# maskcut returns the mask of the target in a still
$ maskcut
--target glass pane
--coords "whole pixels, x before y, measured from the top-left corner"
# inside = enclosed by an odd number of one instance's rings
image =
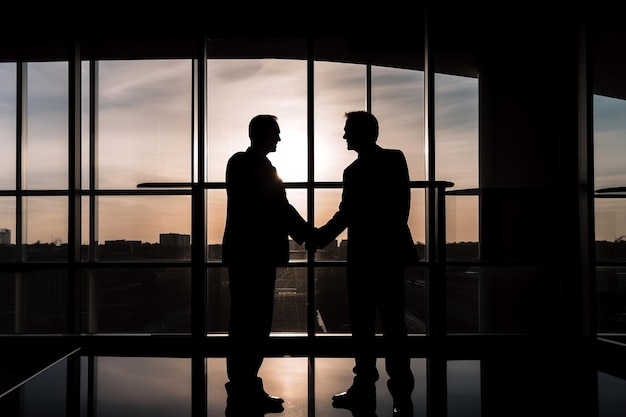
[[[0,149],[3,149],[0,153],[0,190],[4,189],[9,190],[16,188],[16,105],[16,63],[0,63]]]
[[[11,261],[16,259],[15,234],[16,230],[15,217],[16,210],[15,205],[15,197],[0,197],[0,261]]]
[[[230,317],[230,298],[228,272],[226,268],[208,268],[207,309],[207,333],[228,333]]]
[[[90,177],[90,123],[91,123],[89,110],[90,106],[90,91],[89,87],[90,83],[90,79],[89,62],[83,62],[81,68],[81,106],[82,104],[81,113],[81,187],[84,189],[89,189]]]
[[[315,267],[315,292],[317,333],[351,333],[349,318],[347,292],[346,267]]]
[[[467,267],[447,267],[447,293],[446,304],[448,333],[498,333],[535,334],[548,331],[558,326],[558,306],[550,295],[558,290],[558,271],[547,267],[487,267],[467,266]]]
[[[413,240],[417,245],[421,260],[425,260],[424,245],[426,241],[426,190],[423,188],[413,188],[411,191],[411,203],[408,223]]]
[[[478,188],[478,79],[441,74],[435,74],[435,134],[436,148],[435,155],[436,179],[453,182],[454,186],[445,191],[465,190]],[[455,245],[468,242],[478,242],[478,199],[471,197],[446,197],[446,242]],[[472,259],[477,259],[477,253]]]
[[[348,111],[366,109],[366,66],[362,65],[316,61],[314,67],[315,80],[314,101],[314,123],[315,137],[314,141],[315,163],[315,181],[342,181],[343,171],[357,156],[356,152],[347,150],[345,140],[343,139],[345,120],[344,114]]]
[[[478,204],[479,206],[478,196],[458,196],[452,195],[446,197],[446,225],[447,259],[454,260],[475,260],[479,259],[478,230]]]
[[[283,181],[307,181],[307,113],[306,108],[307,64],[305,60],[261,59],[209,59],[208,67],[208,180],[214,182],[225,181],[226,163],[233,153],[246,150],[249,146],[248,125],[253,116],[260,114],[272,114],[276,116],[280,129],[281,140],[277,146],[277,151],[267,154]]]
[[[623,119],[626,115],[626,101],[609,97],[594,95],[594,177],[595,187],[597,191],[595,201],[595,228],[596,256],[598,260],[626,260],[626,192],[603,192],[607,189],[619,187],[626,187],[626,170],[623,163],[623,156],[626,151],[626,144],[623,139],[626,132],[626,123]]]
[[[380,131],[378,142],[382,147],[399,149],[403,151],[407,160],[411,181],[425,180],[424,129],[424,76],[422,71],[372,66],[372,112],[378,118]]]
[[[67,189],[68,185],[68,64],[64,62],[44,62],[42,63],[29,63],[27,69],[27,101],[28,105],[27,114],[27,134],[25,140],[25,164],[24,168],[25,178],[25,188],[32,189]]]
[[[191,272],[189,268],[159,268],[155,267],[131,268],[106,268],[99,270],[88,270],[84,272],[83,279],[82,309],[83,313],[82,331],[89,333],[190,333],[190,310]]]
[[[190,196],[100,196],[98,200],[98,240],[99,244],[98,253],[100,259],[190,259],[191,201]],[[172,234],[180,237],[180,241],[174,244],[174,250],[167,247],[168,238],[171,243]]]
[[[446,288],[447,294],[447,324],[449,333],[475,333],[479,331],[480,327],[480,315],[487,316],[492,308],[489,304],[488,298],[481,305],[480,301],[481,289],[489,290],[492,285],[496,287],[496,283],[489,282],[490,271],[476,267],[447,267],[447,284]]]
[[[207,221],[208,231],[208,261],[221,261],[221,247],[224,230],[226,213],[226,190],[209,190],[207,193],[208,217]],[[289,201],[306,220],[306,191],[298,189],[287,189],[287,196]],[[290,238],[290,261],[305,261],[307,257],[304,246],[297,243]]]
[[[10,273],[0,273],[0,333],[7,334],[16,333],[16,297],[17,280],[16,275],[18,274]]]
[[[314,224],[317,228],[323,226],[335,213],[338,210],[342,194],[342,189],[317,189],[315,192],[315,219]],[[324,248],[320,249],[315,252],[315,260],[346,260],[345,252],[347,240],[347,229],[337,237],[335,242],[330,244]]]
[[[479,417],[482,415],[481,410],[481,382],[480,361],[474,360],[453,360],[447,362],[447,389],[448,417]]]
[[[411,194],[411,207],[408,224],[414,241],[418,247],[421,259],[424,259],[425,225],[425,193],[424,189],[412,189]],[[321,227],[329,221],[338,209],[342,196],[342,188],[336,189],[319,189],[315,190],[315,215],[314,226]],[[315,256],[315,260],[346,260],[347,241],[347,229],[336,238],[334,242],[323,248],[316,251]]]
[[[478,188],[478,80],[474,78],[461,77],[442,74],[436,74],[435,78],[436,150],[436,164],[437,180],[450,181],[455,184],[452,189]]]
[[[593,122],[594,128],[594,181],[596,189],[601,189],[611,187],[626,187],[626,169],[624,165],[623,156],[626,152],[626,142],[624,138],[626,131],[626,100],[594,95],[594,118]]]
[[[306,221],[307,208],[306,190],[298,189],[286,189],[287,197],[289,201],[295,208]],[[303,244],[299,244],[289,237],[289,247],[290,251],[289,256],[289,260],[293,262],[303,262],[307,260],[307,253]]]
[[[1,284],[9,291],[4,300],[6,304],[3,308],[10,321],[11,313],[14,313],[15,333],[65,333],[67,318],[67,269],[55,269],[15,273],[12,284],[8,274]],[[14,312],[9,311],[11,304],[15,306]],[[15,298],[11,302],[8,297]],[[7,323],[9,329],[11,324]]]
[[[68,228],[67,217],[67,197],[62,197],[53,196],[49,197],[28,197],[24,199],[24,208],[26,221],[24,235],[26,238],[26,257],[30,260],[64,260],[67,256],[67,232]]]
[[[596,267],[596,273],[597,321],[598,333],[622,333],[626,332],[626,267]]]
[[[26,417],[44,416],[55,417],[65,417],[72,414],[69,410],[73,405],[67,403],[68,371],[68,360],[64,359],[25,382],[19,389],[21,392],[21,399],[22,406],[19,414],[13,414]]]
[[[155,417],[178,416],[183,417],[192,415],[191,386],[191,360],[187,358],[127,357],[97,357],[94,372],[87,377],[93,380],[96,391],[93,396],[96,402],[93,406],[94,414],[100,417],[113,417],[127,415],[142,415]]]
[[[425,268],[419,267],[409,267],[405,269],[405,321],[407,328],[409,334],[421,334],[426,332],[427,315],[426,288],[426,276],[427,272]]]
[[[98,104],[97,187],[101,189],[135,189],[138,183],[151,182],[190,182],[192,169],[191,159],[192,131],[192,66],[190,60],[135,60],[131,61],[99,61],[98,66]]]
[[[279,267],[277,271],[275,287],[274,306],[272,332],[306,332],[307,326],[307,269],[302,267]],[[226,268],[208,268],[208,292],[207,313],[208,333],[227,333],[230,319],[230,296],[228,282],[228,272]]]
[[[623,395],[626,390],[626,380],[617,376],[608,374],[603,372],[597,372],[598,390],[598,417],[619,417],[623,414],[623,410],[626,409],[626,396]]]
[[[89,203],[90,199],[87,197],[82,197],[81,200],[81,260],[88,260],[89,256],[90,232],[90,226]]]
[[[299,267],[285,267],[277,269],[277,276],[275,286],[274,311],[273,315],[272,332],[307,332],[307,269]]]
[[[207,225],[208,261],[221,262],[222,257],[221,248],[225,225],[227,197],[225,189],[218,190],[207,190]]]
[[[595,198],[595,234],[596,256],[597,260],[626,260],[626,193],[623,198]]]

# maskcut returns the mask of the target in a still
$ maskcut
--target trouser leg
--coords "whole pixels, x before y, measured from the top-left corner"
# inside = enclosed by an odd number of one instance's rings
[[[355,360],[355,365],[353,369],[355,376],[353,385],[360,386],[364,386],[373,385],[379,378],[379,374],[376,367],[375,336],[376,310],[374,299],[371,289],[366,281],[361,275],[356,275],[353,271],[353,275],[348,277],[348,289],[350,321],[352,334],[351,342]]]
[[[378,293],[379,298],[377,303],[380,314],[383,334],[383,344],[385,359],[385,368],[389,377],[387,385],[391,394],[394,399],[405,399],[410,397],[414,387],[414,377],[411,370],[411,358],[408,349],[408,336],[405,321],[405,303],[404,270],[401,268],[387,269],[385,280],[385,284]]]
[[[229,270],[229,284],[231,299],[231,317],[229,329],[228,350],[226,360],[228,377],[230,381],[241,385],[252,386],[256,384],[258,373],[264,358],[266,345],[271,329],[274,299],[275,267],[237,268],[232,266]]]

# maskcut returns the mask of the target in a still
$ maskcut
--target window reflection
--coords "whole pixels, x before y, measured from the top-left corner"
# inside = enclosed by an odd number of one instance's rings
[[[97,398],[97,402],[93,404],[94,414],[102,417],[126,415],[132,410],[132,415],[149,415],[154,417],[177,416],[191,416],[191,360],[187,358],[109,357],[96,357],[94,373],[86,376],[93,379],[98,393],[91,398]]]
[[[448,414],[449,417],[468,417],[473,416],[478,417],[482,415],[481,408],[481,378],[480,361],[476,360],[451,360],[447,362],[447,373],[446,377],[448,390],[447,394]]]

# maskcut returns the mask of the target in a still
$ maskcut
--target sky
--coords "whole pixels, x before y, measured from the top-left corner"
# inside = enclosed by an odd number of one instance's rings
[[[90,178],[89,161],[88,65],[83,65],[82,188],[89,189],[91,179],[99,190],[137,190],[137,184],[147,182],[192,182],[194,141],[198,139],[193,124],[192,68],[190,60],[161,60],[157,61],[100,61],[98,71],[96,175]],[[248,148],[247,124],[254,115],[264,113],[277,115],[282,135],[276,152],[268,155],[284,182],[307,180],[308,125],[306,60],[245,59],[237,60],[208,60],[208,92],[206,160],[208,182],[223,182],[227,159],[235,152]],[[23,187],[30,190],[67,190],[67,62],[28,63],[27,119],[23,163]],[[344,112],[366,108],[366,70],[364,65],[327,62],[314,63],[313,122],[314,181],[340,181],[343,170],[357,155],[346,149],[343,138]],[[438,73],[435,79],[436,179],[452,181],[456,190],[478,187],[478,80]],[[411,180],[425,180],[425,161],[423,107],[423,74],[418,71],[381,67],[372,68],[372,111],[380,121],[380,146],[401,149],[408,159]],[[106,196],[97,197],[97,240],[123,239],[157,243],[161,233],[191,233],[189,196]],[[595,103],[596,188],[626,184],[621,156],[625,146],[623,138],[626,107],[620,100],[597,97]],[[1,63],[0,74],[0,190],[16,189],[15,101],[15,64]],[[25,234],[27,243],[67,241],[67,201],[66,197],[34,196],[25,199]],[[447,241],[478,241],[478,202],[476,197],[447,197]],[[604,199],[598,204],[597,237],[611,239],[626,233],[621,201]],[[219,243],[223,232],[226,196],[224,190],[208,190],[208,243]],[[315,192],[315,226],[323,224],[338,208],[340,189]],[[424,190],[413,190],[410,224],[415,241],[424,241]],[[16,230],[15,197],[0,197],[0,228]],[[287,191],[290,201],[306,217],[306,191],[292,189]],[[88,198],[83,198],[83,243],[88,242]]]

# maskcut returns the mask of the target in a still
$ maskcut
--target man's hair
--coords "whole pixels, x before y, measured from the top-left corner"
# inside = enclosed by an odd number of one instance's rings
[[[253,140],[263,136],[269,132],[273,131],[277,123],[277,117],[273,115],[266,114],[262,114],[256,116],[252,118],[250,122],[248,131],[250,139]]]
[[[358,111],[350,111],[345,113],[345,117],[350,121],[353,129],[356,125],[356,129],[363,138],[376,143],[379,133],[379,125],[375,116],[369,112],[360,110]]]

